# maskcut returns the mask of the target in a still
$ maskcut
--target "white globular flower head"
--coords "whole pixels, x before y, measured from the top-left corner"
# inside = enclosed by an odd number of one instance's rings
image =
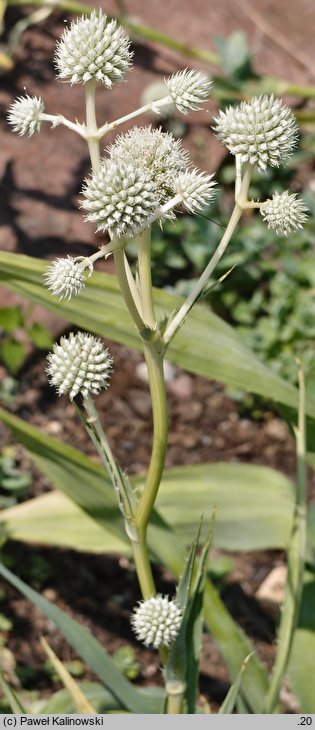
[[[123,162],[146,169],[155,185],[160,204],[165,203],[173,194],[173,185],[175,177],[187,168],[188,160],[188,152],[182,148],[181,142],[175,139],[171,133],[148,127],[135,127],[125,134],[119,135],[114,144],[107,148],[111,159],[119,164]]]
[[[260,208],[260,212],[264,220],[267,224],[269,228],[275,230],[277,234],[281,234],[286,236],[291,232],[295,231],[302,228],[307,219],[307,209],[302,200],[297,198],[297,194],[291,194],[287,191],[280,194],[276,192],[271,199],[269,199],[263,203]]]
[[[9,108],[8,119],[9,124],[13,127],[13,131],[18,133],[20,136],[27,135],[31,137],[35,132],[39,132],[42,123],[41,116],[45,109],[43,100],[39,97],[33,96],[26,95],[18,97]]]
[[[212,83],[206,75],[200,72],[193,70],[185,69],[176,73],[165,79],[165,82],[173,102],[178,110],[184,114],[200,109],[202,103],[204,103],[209,96]]]
[[[121,162],[117,162],[104,158],[101,163],[98,171],[92,174],[90,178],[86,180],[83,190],[84,199],[80,205],[87,211],[86,220],[97,224],[97,231],[108,231],[118,238],[124,236],[133,237],[145,226],[159,205],[159,199],[156,193],[156,188],[148,171],[145,169]]]
[[[172,600],[167,596],[158,595],[140,602],[134,610],[131,620],[132,627],[138,639],[143,642],[145,646],[152,646],[155,648],[162,646],[168,647],[174,642],[179,631],[182,619],[182,612],[175,600]]]
[[[248,102],[243,102],[237,107],[229,107],[225,112],[221,110],[215,119],[216,125],[213,129],[232,154],[239,156],[242,163],[247,162],[258,165],[261,172],[265,171],[268,165],[276,167],[285,162],[290,157],[297,142],[298,130],[295,118],[292,112],[282,101],[271,96],[263,95],[258,97],[254,97]]]
[[[175,182],[174,189],[174,193],[180,195],[182,204],[192,213],[196,213],[207,207],[214,197],[214,187],[216,183],[213,179],[213,175],[209,175],[205,173],[201,173],[194,169],[195,170],[188,171],[178,176]]]
[[[44,276],[45,284],[52,294],[59,297],[61,299],[65,298],[69,300],[74,296],[78,296],[85,286],[86,278],[83,268],[74,258],[69,256],[66,258],[58,258],[49,266]]]
[[[62,337],[59,344],[55,344],[53,352],[48,355],[48,363],[47,372],[51,385],[56,387],[59,395],[68,394],[71,401],[80,393],[85,399],[90,393],[96,395],[102,390],[107,388],[110,374],[112,369],[112,357],[99,339],[88,333],[80,332],[70,333],[69,337]]]
[[[66,29],[57,45],[55,59],[58,75],[61,80],[72,84],[85,83],[93,79],[104,84],[107,88],[111,88],[114,82],[121,82],[130,66],[132,54],[129,49],[129,39],[115,20],[109,20],[102,10],[97,11],[93,10],[89,17],[83,16],[71,23],[70,27]]]

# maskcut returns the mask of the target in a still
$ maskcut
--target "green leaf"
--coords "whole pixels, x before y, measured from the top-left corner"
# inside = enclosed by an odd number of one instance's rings
[[[297,390],[260,362],[256,356],[247,348],[233,329],[210,311],[208,307],[200,305],[196,306],[174,340],[168,352],[169,359],[189,371],[217,380],[234,388],[255,393],[296,409],[298,401]],[[121,296],[116,278],[106,273],[94,273],[79,298],[68,301],[61,301],[51,295],[43,285],[43,274],[47,265],[44,261],[22,255],[0,252],[0,280],[3,285],[34,302],[43,306],[76,325],[97,334],[137,349],[141,349],[141,342],[131,321]],[[154,290],[154,298],[162,317],[180,306],[183,300],[165,291]],[[315,403],[309,398],[308,405],[308,414],[315,418]]]
[[[39,323],[34,323],[31,327],[27,329],[28,335],[32,342],[40,349],[47,350],[52,348],[54,344],[52,338],[48,329],[43,325]]]
[[[237,701],[240,695],[240,691],[244,672],[249,661],[252,655],[249,655],[245,660],[233,684],[230,688],[219,710],[218,709],[218,714],[232,714],[234,710]]]
[[[189,603],[189,611],[187,619],[187,631],[186,635],[187,645],[187,674],[186,672],[187,686],[186,695],[188,714],[196,712],[196,700],[198,688],[200,658],[202,642],[203,614],[203,602],[207,571],[207,564],[212,536],[212,526],[209,530],[198,564],[197,573]]]
[[[103,647],[87,630],[58,607],[50,602],[33,589],[28,586],[20,579],[0,563],[0,575],[28,599],[54,623],[69,643],[94,672],[120,703],[122,707],[136,713],[146,714],[151,712],[151,704],[144,699],[125,677],[120,673]]]
[[[121,705],[114,696],[110,693],[99,683],[88,681],[82,681],[79,686],[84,694],[95,708],[99,714],[109,714],[112,712],[121,712]],[[73,701],[68,691],[63,689],[57,692],[47,701],[40,706],[40,714],[67,714],[74,713],[75,709]],[[158,714],[162,712],[163,704],[165,700],[165,693],[163,689],[159,688],[139,688],[139,694],[151,701],[152,714]]]
[[[166,524],[174,527],[182,545],[194,540],[196,527],[202,514],[205,520],[210,519],[216,507],[216,518],[213,534],[213,545],[229,550],[252,550],[286,547],[291,530],[294,499],[292,485],[286,477],[271,469],[259,466],[239,464],[206,464],[188,467],[178,467],[165,471],[157,502],[158,513]],[[73,448],[43,433],[12,414],[0,409],[0,417],[13,431],[17,439],[28,449],[37,465],[59,489],[105,529],[107,534],[100,546],[100,551],[107,535],[125,545],[126,538],[114,494],[104,468]],[[73,516],[75,528],[69,530],[67,545],[75,538],[76,529],[82,530],[82,539],[96,548],[102,532],[91,535],[95,523],[86,521],[83,529],[83,516],[69,504],[57,503],[49,494],[12,508],[8,517],[8,525],[15,531],[24,530],[24,537],[31,541],[38,533],[40,542],[45,533],[51,545],[55,531],[55,541],[59,540],[63,523],[66,530]],[[54,510],[51,522],[49,512],[45,511],[43,523],[38,519],[41,507],[47,499]],[[145,480],[143,476],[133,479],[140,490]],[[151,533],[162,535],[158,524],[153,524]],[[56,531],[53,527],[60,513],[60,530]],[[64,507],[65,511],[64,520],[60,512]],[[29,518],[33,526],[26,526]]]
[[[294,639],[289,663],[288,674],[291,686],[300,704],[301,712],[311,714],[315,713],[314,672],[315,640],[315,574],[311,571],[306,571],[304,577],[304,583],[298,625],[294,635]]]
[[[0,329],[4,330],[5,332],[10,333],[14,331],[17,327],[23,327],[24,322],[21,308],[18,306],[14,307],[0,307]]]
[[[1,519],[8,529],[10,538],[32,544],[67,548],[92,553],[114,553],[130,555],[131,550],[124,534],[121,539],[110,531],[104,523],[100,524],[91,517],[63,494],[59,492],[51,492],[12,507],[1,513]]]
[[[8,337],[1,343],[0,352],[1,357],[4,363],[10,372],[14,375],[17,373],[22,366],[25,360],[27,352],[25,345],[11,336]]]

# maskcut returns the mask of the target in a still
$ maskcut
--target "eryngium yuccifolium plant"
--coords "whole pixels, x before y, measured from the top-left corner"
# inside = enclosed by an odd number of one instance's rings
[[[30,137],[36,132],[40,131],[41,124],[40,115],[45,111],[44,102],[40,97],[25,95],[17,98],[9,108],[8,119],[9,124],[13,126],[13,131],[18,133],[20,136],[27,135]]]
[[[175,601],[166,596],[157,595],[139,603],[135,609],[131,619],[131,623],[134,631],[138,639],[143,642],[145,646],[151,646],[158,648],[161,646],[170,646],[175,640],[179,630],[182,618],[182,614],[181,610]]]
[[[302,228],[307,218],[307,209],[302,200],[297,198],[297,194],[291,194],[287,191],[280,194],[275,193],[272,198],[261,204],[260,212],[269,228],[275,230],[277,234],[282,234],[287,235],[291,232]]]
[[[184,114],[198,110],[209,96],[212,84],[207,77],[203,74],[194,70],[186,69],[176,73],[165,79],[165,82],[172,100],[179,111]]]
[[[59,395],[68,394],[71,401],[80,393],[85,399],[90,393],[96,395],[102,390],[107,388],[110,374],[112,369],[112,357],[101,341],[90,334],[82,332],[70,333],[69,337],[62,337],[59,344],[55,344],[53,352],[48,355],[48,364],[47,371],[50,383],[56,387]]]
[[[283,163],[290,157],[297,142],[298,130],[295,119],[290,109],[280,100],[276,99],[272,95],[255,97],[248,102],[243,102],[237,107],[230,107],[224,112],[219,110],[219,116],[215,118],[216,125],[214,129],[220,139],[227,147],[232,154],[240,156],[241,162],[247,162],[258,165],[260,171],[264,172],[268,165],[276,167]]]
[[[200,173],[196,169],[180,174],[176,179],[174,187],[174,193],[179,194],[182,199],[182,204],[192,213],[198,212],[207,206],[212,200],[214,196],[214,191],[213,189],[216,183],[213,179],[213,175],[208,175],[205,173]]]
[[[109,159],[103,159],[97,172],[93,173],[85,182],[83,193],[85,197],[81,204],[84,209],[88,211],[86,220],[97,224],[97,231],[108,231],[118,238],[124,236],[133,237],[144,226],[159,204],[159,199],[156,192],[156,186],[152,180],[149,172],[145,169],[138,168],[131,164],[117,163]]]
[[[85,83],[93,79],[104,84],[107,88],[111,88],[113,83],[122,81],[130,65],[132,55],[129,49],[129,39],[115,20],[109,20],[104,12],[100,11],[93,11],[89,17],[82,17],[72,22],[69,28],[65,30],[56,48],[55,61],[59,78],[64,81],[72,84]]]
[[[66,258],[58,258],[48,268],[44,276],[45,284],[52,294],[57,296],[61,299],[65,298],[69,299],[73,296],[78,296],[81,292],[85,285],[86,277],[82,268],[79,263],[69,256]]]
[[[112,160],[119,164],[123,162],[147,169],[156,187],[156,192],[159,197],[159,203],[163,205],[173,194],[174,180],[178,174],[185,171],[189,162],[188,152],[182,148],[181,142],[174,139],[173,134],[149,127],[135,127],[128,132],[117,137],[115,144],[109,146],[108,151]]]

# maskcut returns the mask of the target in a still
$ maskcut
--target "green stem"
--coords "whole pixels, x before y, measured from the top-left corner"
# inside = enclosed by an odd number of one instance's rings
[[[201,275],[195,286],[166,329],[164,336],[164,343],[167,347],[186,318],[189,312],[201,295],[211,276],[224,253],[230,241],[244,209],[247,205],[247,195],[252,172],[252,165],[248,165],[245,171],[242,182],[239,195],[234,207],[228,225],[218,246],[209,263]]]
[[[144,349],[145,357],[147,365],[152,403],[153,421],[153,443],[150,463],[145,484],[144,490],[141,496],[135,519],[137,529],[140,535],[145,535],[149,519],[157,494],[160,484],[163,472],[166,454],[168,430],[168,414],[166,393],[163,369],[163,353],[159,353],[156,344],[152,342],[144,342]]]
[[[138,268],[142,305],[143,317],[145,324],[154,329],[157,325],[156,316],[155,316],[153,299],[151,269],[151,227],[147,227],[144,231],[137,239],[138,259]]]
[[[126,263],[124,251],[121,248],[113,253],[116,270],[116,272],[121,291],[130,314],[138,330],[140,331],[144,329],[145,325],[137,307],[130,288],[128,271],[126,269]]]
[[[131,540],[132,547],[136,570],[143,599],[146,600],[156,595],[156,590],[154,581],[146,543],[146,535],[138,533],[137,539]]]
[[[278,650],[270,682],[263,709],[263,713],[270,714],[274,712],[277,704],[282,683],[288,664],[299,613],[302,592],[306,545],[307,501],[307,482],[305,452],[305,388],[302,370],[299,367],[299,401],[298,426],[295,431],[296,439],[297,467],[297,482],[295,510],[288,554],[288,571],[285,594],[278,637]]]
[[[185,694],[186,686],[181,682],[177,682],[178,688],[168,686],[170,685],[166,684],[167,699],[166,712],[168,714],[182,714],[183,710],[183,702]]]
[[[89,81],[85,85],[86,113],[86,122],[87,140],[91,161],[92,169],[94,172],[98,170],[100,161],[100,155],[99,142],[97,136],[97,125],[96,118],[95,99],[96,83],[94,79]]]

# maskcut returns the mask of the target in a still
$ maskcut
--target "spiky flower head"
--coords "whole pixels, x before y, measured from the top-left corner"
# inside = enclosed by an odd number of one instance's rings
[[[188,160],[188,152],[183,149],[180,141],[175,139],[172,134],[150,127],[136,127],[118,137],[113,145],[109,146],[108,151],[112,160],[119,164],[124,163],[147,170],[151,179],[154,183],[160,204],[165,203],[173,194],[173,186],[175,177],[187,168]]]
[[[212,83],[203,73],[193,70],[185,69],[176,73],[165,79],[165,82],[174,103],[177,109],[184,114],[200,109],[202,103],[204,103],[209,96]]]
[[[221,141],[225,144],[232,154],[240,156],[241,162],[247,162],[258,165],[260,171],[264,172],[268,165],[277,167],[289,158],[297,141],[298,129],[294,116],[291,111],[282,101],[271,96],[263,95],[258,97],[254,97],[248,102],[242,102],[238,107],[229,107],[225,112],[220,111],[219,116],[215,118],[216,125],[214,129]]]
[[[214,191],[213,189],[216,183],[213,179],[213,175],[208,175],[205,173],[201,173],[194,169],[195,170],[188,171],[178,176],[175,182],[174,189],[174,193],[181,195],[182,203],[191,213],[195,213],[206,207],[212,200],[214,196]]]
[[[52,294],[59,297],[61,299],[65,298],[69,300],[74,296],[78,296],[81,292],[85,285],[86,279],[83,268],[79,263],[80,262],[69,256],[66,258],[58,258],[49,266],[44,276],[45,284]]]
[[[85,198],[82,202],[82,207],[89,212],[85,219],[97,224],[97,231],[109,231],[118,238],[125,235],[129,237],[135,236],[139,230],[145,227],[146,223],[159,205],[159,199],[156,193],[156,188],[149,173],[146,169],[136,167],[130,164],[121,163],[108,159],[103,159],[97,172],[93,173],[90,178],[86,180],[83,192]]]
[[[53,352],[48,355],[48,364],[47,371],[51,385],[56,387],[59,395],[68,394],[71,401],[80,393],[85,398],[90,394],[97,394],[108,387],[108,382],[112,367],[112,357],[101,341],[90,334],[82,332],[75,333],[70,333],[69,337],[62,337],[59,344],[55,344]]]
[[[27,135],[31,137],[35,132],[39,132],[42,122],[40,117],[44,110],[45,109],[43,100],[39,97],[26,95],[18,97],[9,108],[8,119],[9,124],[13,126],[13,131],[18,133],[20,136]]]
[[[131,619],[132,626],[137,638],[147,646],[151,645],[156,648],[163,646],[170,646],[175,640],[179,630],[182,618],[182,612],[176,602],[167,596],[158,595],[144,601],[139,602],[139,605],[135,609]]]
[[[291,194],[287,191],[280,194],[276,192],[271,199],[269,199],[262,204],[260,208],[260,212],[269,228],[275,230],[277,234],[282,234],[286,236],[291,232],[302,228],[307,218],[307,209],[302,200],[297,198],[297,194]]]
[[[102,83],[109,89],[114,82],[121,82],[130,65],[132,55],[129,49],[129,39],[115,20],[109,20],[102,10],[97,11],[93,10],[89,17],[83,16],[71,23],[70,27],[65,30],[56,48],[55,61],[59,78],[64,81],[72,84],[85,83],[93,79]]]

